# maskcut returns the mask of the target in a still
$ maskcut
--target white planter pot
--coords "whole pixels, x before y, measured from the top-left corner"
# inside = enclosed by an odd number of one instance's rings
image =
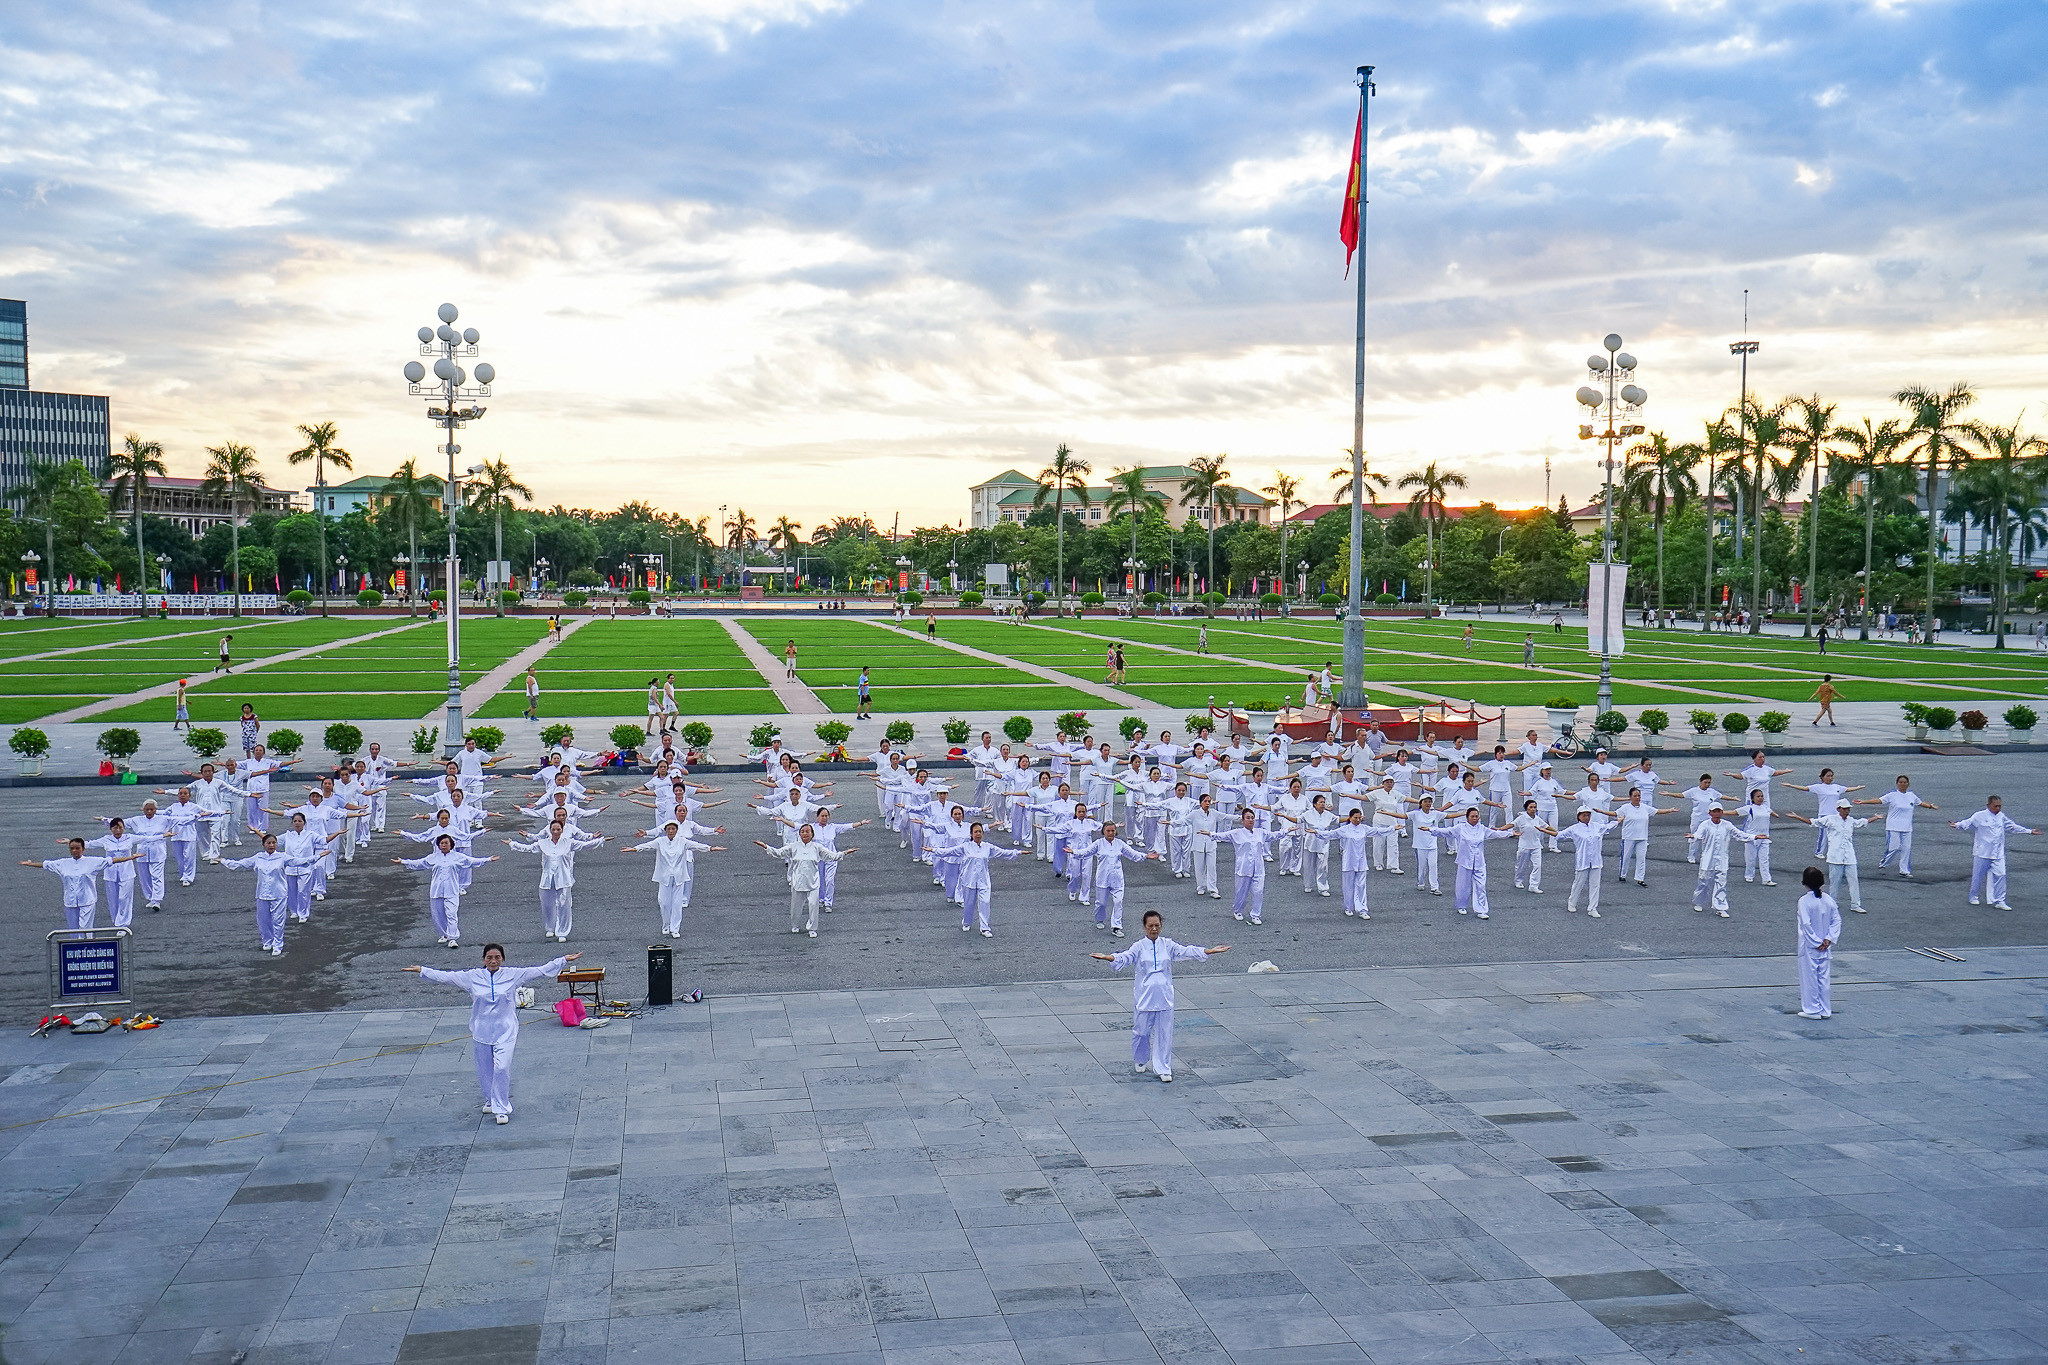
[[[1694,732],[1691,737],[1691,747],[1696,750],[1703,750],[1714,746],[1715,737],[1712,732]]]
[[[2015,729],[2009,726],[2006,730],[2006,741],[2011,744],[2020,745],[2031,745],[2032,728],[2022,729]]]
[[[1955,741],[1954,729],[1929,729],[1927,733],[1928,742],[1939,744],[1949,744]]]
[[[43,773],[43,757],[18,756],[18,771],[20,776],[29,777],[39,776]]]
[[[1559,735],[1567,733],[1575,723],[1578,708],[1546,708],[1545,709],[1549,724],[1554,732]]]
[[[1964,743],[1979,744],[1983,743],[1986,731],[1982,729],[1966,729],[1962,731]]]
[[[1664,735],[1660,732],[1646,732],[1644,738],[1644,745],[1647,750],[1661,750],[1664,746]]]
[[[1923,723],[1910,726],[1910,735],[1914,742],[1926,742],[1928,738],[1928,729]]]
[[[1778,749],[1784,747],[1786,740],[1785,732],[1764,732],[1762,738],[1763,747],[1767,749]]]

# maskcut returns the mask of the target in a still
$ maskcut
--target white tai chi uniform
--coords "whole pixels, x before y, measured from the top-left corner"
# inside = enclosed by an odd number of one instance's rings
[[[1855,831],[1871,823],[1869,819],[1832,813],[1814,821],[1824,834],[1823,847],[1825,853],[1828,894],[1840,902],[1842,883],[1847,883],[1850,910],[1855,913],[1862,913],[1858,872],[1858,856],[1853,837]]]
[[[1098,837],[1077,852],[1092,859],[1094,874],[1094,896],[1095,924],[1121,929],[1126,886],[1122,861],[1142,862],[1147,860],[1148,855],[1135,849],[1121,838],[1107,839]]]
[[[430,911],[439,935],[452,943],[459,940],[459,905],[462,892],[461,877],[464,872],[487,863],[488,859],[475,857],[458,849],[444,854],[438,850],[420,858],[399,860],[402,866],[417,870],[430,869]]]
[[[1602,873],[1604,865],[1603,842],[1607,833],[1619,826],[1617,821],[1595,814],[1589,820],[1565,826],[1560,831],[1560,837],[1574,845],[1574,880],[1567,899],[1568,912],[1575,911],[1583,899],[1590,917],[1598,917]]]
[[[1991,905],[2008,909],[2007,886],[2006,841],[2008,833],[2032,833],[2029,829],[2000,812],[1994,813],[1987,809],[1979,810],[1962,820],[1953,823],[1955,828],[1971,831],[1973,862],[1969,903],[1977,905],[1981,896],[1987,895]]]
[[[495,973],[481,968],[450,971],[421,967],[422,979],[463,987],[473,999],[470,1024],[477,1075],[486,1108],[496,1115],[509,1116],[512,1111],[510,1073],[519,1027],[516,1011],[517,988],[537,978],[558,974],[567,964],[567,957],[558,957],[543,965],[528,967],[501,966]]]
[[[573,924],[574,857],[578,851],[598,846],[605,841],[602,837],[577,837],[565,827],[559,839],[550,834],[535,838],[530,842],[511,842],[509,846],[515,851],[536,853],[542,858],[542,867],[538,886],[544,932],[564,941],[568,940]]]
[[[1525,887],[1533,893],[1541,894],[1542,860],[1546,835],[1542,818],[1524,813],[1516,815],[1510,826],[1517,836],[1514,886],[1519,889]]]
[[[1488,823],[1497,824],[1511,823],[1514,812],[1513,791],[1513,776],[1519,765],[1512,760],[1503,757],[1489,760],[1477,766],[1486,779],[1486,799],[1500,807],[1487,817]]]
[[[1797,935],[1802,1017],[1831,1018],[1831,968],[1832,946],[1839,942],[1842,921],[1837,902],[1830,894],[1808,892],[1801,897],[1797,910]],[[1824,942],[1831,946],[1825,949],[1820,946]]]
[[[67,857],[45,860],[40,864],[46,870],[60,877],[63,883],[63,902],[69,929],[90,929],[96,927],[98,903],[98,873],[108,866],[109,859],[97,856]]]
[[[1654,791],[1647,791],[1641,804],[1631,801],[1618,804],[1610,813],[1619,828],[1620,848],[1620,874],[1617,880],[1628,881],[1633,865],[1635,879],[1639,884],[1646,883],[1651,818],[1654,813],[1653,805]]]
[[[819,924],[821,876],[819,870],[826,862],[836,862],[846,856],[846,852],[827,848],[814,839],[810,842],[769,849],[770,854],[789,865],[791,933],[807,930],[809,937],[817,937]]]
[[[1697,829],[1707,821],[1708,811],[1713,804],[1720,803],[1726,807],[1728,799],[1711,785],[1705,788],[1694,787],[1683,789],[1680,793],[1690,804],[1691,809],[1688,814],[1688,828],[1695,833],[1688,836],[1688,848],[1687,861],[1691,863],[1697,862],[1699,854],[1697,839]]]
[[[1317,811],[1312,809],[1303,819],[1302,881],[1304,894],[1317,893],[1324,897],[1330,896],[1329,867],[1332,836],[1337,823],[1336,817],[1327,810]]]
[[[218,776],[210,780],[198,779],[188,784],[200,809],[200,822],[203,842],[200,857],[209,862],[218,862],[234,785],[225,777]]]
[[[1205,894],[1220,898],[1217,876],[1217,845],[1219,832],[1227,827],[1225,817],[1213,800],[1207,812],[1197,807],[1189,816],[1191,832],[1190,866],[1197,896]]]
[[[1439,862],[1440,841],[1438,836],[1445,824],[1445,814],[1436,808],[1428,811],[1417,809],[1407,813],[1411,850],[1415,860],[1417,890],[1425,889],[1440,895]],[[1461,814],[1458,822],[1464,823]]]
[[[1539,777],[1525,789],[1525,796],[1537,800],[1537,817],[1544,825],[1560,829],[1558,800],[1568,791],[1561,782],[1549,777]],[[1547,845],[1550,852],[1562,852],[1561,847],[1553,837]]]
[[[1756,880],[1767,886],[1774,886],[1771,863],[1771,820],[1775,812],[1767,802],[1761,805],[1747,804],[1741,808],[1743,830],[1754,837],[1744,845],[1745,855],[1745,882]]]
[[[294,860],[288,854],[260,852],[247,858],[222,860],[221,867],[237,869],[254,868],[256,875],[255,917],[262,946],[276,955],[283,951],[288,898],[287,873]]]
[[[140,814],[124,817],[123,823],[128,832],[138,843],[143,856],[136,864],[139,891],[145,905],[154,908],[161,907],[165,894],[165,872],[168,853],[169,819],[161,810],[154,817]]]
[[[1914,833],[1914,808],[1925,803],[1913,791],[1900,792],[1895,789],[1881,794],[1877,799],[1885,807],[1884,827],[1886,835],[1886,846],[1878,865],[1880,871],[1896,859],[1900,875],[1912,876],[1912,852]]]
[[[977,918],[982,935],[990,937],[990,864],[991,859],[1012,860],[1021,856],[1017,850],[1004,848],[985,842],[976,843],[971,839],[949,847],[943,856],[959,866],[957,881],[962,909],[962,928],[965,932]]]
[[[1489,839],[1516,837],[1513,829],[1491,829],[1483,825],[1460,822],[1443,827],[1442,834],[1453,841],[1456,867],[1456,908],[1459,914],[1466,914],[1468,907],[1480,919],[1489,919],[1490,909],[1487,896],[1487,870],[1483,847]]]
[[[1367,886],[1367,870],[1369,863],[1368,844],[1376,837],[1371,826],[1346,822],[1332,831],[1332,838],[1341,844],[1339,876],[1341,899],[1345,914],[1370,919]]]
[[[181,886],[190,886],[195,881],[201,821],[204,817],[201,807],[193,801],[177,801],[159,809],[168,826],[168,845],[171,858],[175,861]]]
[[[398,766],[393,761],[380,755],[365,759],[365,778],[369,786],[369,821],[372,834],[385,832],[388,809],[388,785]]]
[[[278,835],[280,851],[289,859],[286,869],[286,912],[301,923],[309,921],[315,872],[325,840],[310,824],[306,829],[294,831],[288,827]]]
[[[1372,826],[1375,831],[1373,846],[1373,869],[1401,873],[1399,839],[1400,828],[1405,822],[1405,795],[1398,783],[1392,791],[1382,788],[1372,793]]]
[[[1717,823],[1708,817],[1693,828],[1690,838],[1698,861],[1698,870],[1693,900],[1694,910],[1705,910],[1710,905],[1723,917],[1729,916],[1728,886],[1730,843],[1756,838],[1725,818]]]
[[[633,852],[652,851],[656,856],[651,879],[656,887],[663,932],[672,937],[681,934],[683,917],[693,876],[693,853],[709,851],[710,845],[693,841],[680,828],[673,839],[664,833],[630,848]]]
[[[1175,1000],[1172,973],[1172,962],[1206,959],[1205,947],[1183,945],[1162,935],[1156,939],[1143,937],[1112,957],[1112,969],[1134,968],[1132,1057],[1135,1068],[1141,1072],[1149,1066],[1163,1081],[1172,1079],[1172,1044]]]
[[[1245,829],[1241,823],[1218,833],[1218,841],[1232,844],[1235,885],[1233,903],[1233,918],[1261,924],[1266,874],[1266,854],[1276,836],[1271,831],[1257,828]]]
[[[139,869],[143,860],[139,858],[133,861],[109,862],[103,871],[102,878],[106,891],[111,924],[118,928],[130,927],[132,923]],[[85,842],[88,850],[97,850],[109,860],[125,858],[129,855],[144,851],[143,843],[132,832],[116,837],[111,834]]]
[[[246,825],[259,835],[269,831],[269,817],[265,808],[271,791],[271,774],[283,771],[283,765],[266,760],[240,765],[244,780],[242,785],[246,793]]]

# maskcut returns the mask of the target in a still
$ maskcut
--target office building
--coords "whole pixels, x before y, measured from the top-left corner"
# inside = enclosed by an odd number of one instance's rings
[[[106,397],[30,390],[26,304],[18,300],[0,300],[0,499],[12,499],[15,489],[27,480],[30,464],[42,461],[82,460],[97,479],[104,477],[112,440],[109,401]]]

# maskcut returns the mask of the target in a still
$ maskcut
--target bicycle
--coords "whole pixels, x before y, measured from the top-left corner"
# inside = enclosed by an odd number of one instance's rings
[[[1580,756],[1586,751],[1585,743],[1578,739],[1572,725],[1567,724],[1557,738],[1551,742],[1548,751],[1554,758],[1571,759]]]

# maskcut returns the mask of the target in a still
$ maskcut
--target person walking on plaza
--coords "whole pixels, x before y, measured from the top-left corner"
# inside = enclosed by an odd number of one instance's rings
[[[661,705],[660,734],[667,735],[676,732],[679,727],[679,705],[676,693],[675,676],[672,671],[665,674],[662,686]]]
[[[783,654],[786,679],[795,680],[798,676],[798,647],[794,639],[790,637],[787,641]]]
[[[1969,904],[1975,906],[1987,895],[1993,907],[2003,910],[2012,910],[2007,898],[2006,839],[2011,832],[2035,836],[2038,830],[2022,826],[2003,813],[2001,796],[1988,796],[1985,807],[1962,820],[1950,823],[1952,828],[1969,831],[1972,836],[1972,869]]]
[[[857,719],[871,719],[871,681],[869,668],[863,664],[857,682]]]
[[[482,968],[446,971],[414,965],[402,969],[430,981],[457,986],[467,991],[473,1001],[470,1022],[474,1059],[485,1112],[492,1114],[497,1124],[508,1124],[511,1116],[511,1069],[520,1026],[516,1013],[518,988],[537,978],[556,975],[583,954],[570,953],[538,966],[505,968],[503,947],[493,942],[484,947]]]
[[[173,729],[174,733],[181,729],[189,731],[191,727],[187,697],[187,679],[180,678],[177,683]]]
[[[525,705],[524,718],[531,722],[537,722],[540,688],[533,669],[530,665],[526,671],[524,681]]]
[[[1915,809],[1939,810],[1937,806],[1925,801],[1912,791],[1909,776],[1901,774],[1896,778],[1895,789],[1856,803],[1882,805],[1886,810],[1885,820],[1886,846],[1878,864],[1881,871],[1896,858],[1900,877],[1912,878],[1912,855]]]
[[[217,643],[217,662],[212,672],[231,672],[232,634],[224,634]]]
[[[1831,674],[1825,674],[1810,699],[1818,702],[1818,710],[1812,724],[1817,727],[1824,718],[1831,727],[1838,726],[1832,711],[1832,705],[1840,696],[1839,690],[1833,685]]]
[[[132,861],[142,855],[134,852],[117,858],[86,855],[86,840],[74,836],[68,842],[69,856],[51,860],[19,860],[24,867],[40,867],[60,877],[63,883],[63,902],[69,928],[75,930],[95,928],[98,908],[98,875],[114,863]]]
[[[1819,868],[1808,866],[1801,875],[1804,892],[1797,905],[1797,935],[1801,1004],[1799,1017],[1820,1020],[1831,1018],[1831,950],[1839,940],[1843,922],[1835,898],[1823,890],[1826,877]]]
[[[661,733],[662,707],[659,677],[650,677],[646,692],[645,708],[646,714],[645,733],[649,736],[657,736]]]
[[[1172,1082],[1172,1044],[1175,1001],[1171,967],[1175,961],[1198,961],[1229,951],[1229,944],[1204,947],[1180,944],[1162,936],[1163,918],[1158,910],[1147,910],[1142,917],[1144,936],[1117,954],[1093,953],[1091,958],[1111,963],[1114,970],[1134,968],[1133,1017],[1133,1072],[1143,1075],[1149,1068],[1161,1082]]]

